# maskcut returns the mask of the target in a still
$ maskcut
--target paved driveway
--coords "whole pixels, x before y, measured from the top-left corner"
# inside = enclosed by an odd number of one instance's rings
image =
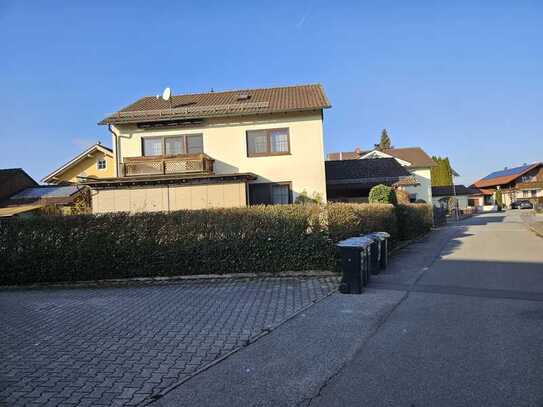
[[[387,272],[373,277],[370,287],[361,295],[332,295],[286,323],[270,334],[210,369],[192,378],[153,403],[153,407],[197,406],[202,407],[245,406],[265,407],[294,406],[449,407],[479,406],[506,407],[543,407],[543,239],[528,230],[521,220],[517,211],[481,215],[435,231],[425,238],[412,244],[393,257]]]
[[[0,358],[2,362],[0,374],[0,401],[10,406],[35,405],[67,406],[72,405],[136,405],[147,402],[153,395],[189,377],[196,371],[245,344],[263,331],[276,326],[298,311],[330,293],[337,286],[337,279],[331,278],[268,278],[248,280],[215,280],[109,288],[40,289],[0,291]]]

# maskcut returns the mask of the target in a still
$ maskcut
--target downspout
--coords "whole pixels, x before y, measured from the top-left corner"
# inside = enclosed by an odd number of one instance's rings
[[[119,177],[119,146],[117,134],[112,130],[111,124],[108,124],[108,131],[114,136],[115,144],[115,161],[116,177]]]

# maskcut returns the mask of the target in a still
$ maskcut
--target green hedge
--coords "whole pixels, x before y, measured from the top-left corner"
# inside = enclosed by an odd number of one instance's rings
[[[5,220],[0,222],[0,285],[138,277],[207,274],[272,272],[333,269],[336,263],[335,242],[347,237],[379,230],[389,231],[395,240],[409,238],[429,229],[425,213],[426,205],[404,205],[395,208],[391,205],[369,204],[329,204],[324,206],[314,205],[253,206],[247,208],[182,211],[171,213],[119,214],[66,216],[48,216]],[[399,215],[408,217],[409,221],[399,221]]]
[[[337,241],[357,235],[379,231],[385,231],[391,234],[392,238],[396,239],[398,235],[397,222],[395,214],[394,206],[389,204],[359,204],[333,203],[327,205],[328,229],[330,237],[333,241]]]
[[[429,231],[433,223],[433,217],[432,206],[427,204],[398,204],[395,208],[399,234],[397,235],[398,240],[409,240],[421,235]]]

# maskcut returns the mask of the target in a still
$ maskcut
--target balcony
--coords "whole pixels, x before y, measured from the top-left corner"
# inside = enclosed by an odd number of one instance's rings
[[[214,160],[206,154],[186,154],[188,155],[165,156],[124,157],[123,170],[123,175],[126,177],[154,175],[205,174],[212,174]]]

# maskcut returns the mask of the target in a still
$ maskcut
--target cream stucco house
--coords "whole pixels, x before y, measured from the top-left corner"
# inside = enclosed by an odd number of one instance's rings
[[[403,183],[400,187],[410,194],[410,198],[413,202],[422,200],[428,203],[432,203],[431,168],[437,165],[427,153],[419,147],[410,147],[406,148],[395,148],[384,150],[376,150],[364,151],[357,149],[352,152],[340,152],[328,154],[328,160],[376,159],[387,158],[393,158],[411,174],[411,178],[410,182]]]
[[[114,173],[110,178],[94,179],[90,177],[84,182],[93,189],[93,213],[119,211],[163,211],[217,207],[237,207],[252,204],[279,204],[292,202],[302,193],[326,200],[323,142],[323,110],[331,106],[319,84],[297,86],[177,95],[168,100],[157,97],[144,97],[104,119],[99,124],[107,125],[112,137]]]

